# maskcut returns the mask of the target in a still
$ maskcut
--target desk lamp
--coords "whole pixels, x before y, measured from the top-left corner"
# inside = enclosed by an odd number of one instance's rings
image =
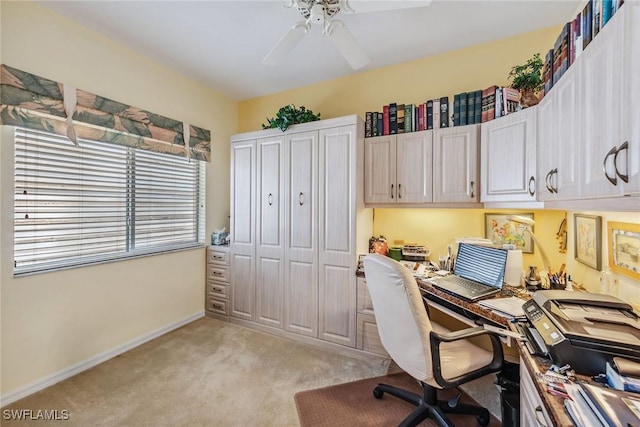
[[[529,233],[534,243],[538,247],[543,263],[543,269],[546,269],[548,275],[551,270],[551,266],[548,258],[541,244],[535,236],[531,228],[536,222],[532,219],[527,217],[515,215],[510,215],[506,217],[506,219],[513,222],[521,224],[525,226],[525,230]]]

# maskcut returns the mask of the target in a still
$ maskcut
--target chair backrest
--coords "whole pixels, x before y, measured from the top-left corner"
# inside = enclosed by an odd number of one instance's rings
[[[371,297],[380,339],[385,349],[400,368],[418,380],[427,381],[432,378],[431,353],[429,341],[429,334],[432,329],[416,280],[408,269],[393,259],[377,254],[368,254],[364,260],[364,267],[368,291]]]

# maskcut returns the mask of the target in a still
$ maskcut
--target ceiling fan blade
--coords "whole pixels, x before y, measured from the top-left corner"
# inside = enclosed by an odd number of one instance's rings
[[[342,10],[348,13],[359,13],[372,12],[387,11],[401,9],[421,7],[425,7],[431,4],[432,0],[341,0],[341,2],[346,4],[346,7],[341,7]]]
[[[331,22],[327,28],[326,32],[333,43],[354,70],[360,69],[368,64],[370,60],[362,48],[342,22],[334,19]]]
[[[295,24],[282,38],[266,56],[262,61],[263,64],[268,65],[275,65],[281,62],[295,47],[309,30],[309,25],[303,21]]]

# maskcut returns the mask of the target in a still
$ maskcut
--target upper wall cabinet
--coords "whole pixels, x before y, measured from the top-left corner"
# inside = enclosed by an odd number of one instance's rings
[[[582,167],[585,172],[582,178],[582,198],[640,194],[640,120],[638,116],[640,89],[638,78],[640,63],[640,6],[635,2],[627,2],[603,29],[583,53],[582,77],[581,84],[582,105],[584,109],[584,150]]]
[[[536,108],[530,108],[481,124],[481,202],[491,202],[536,201]]]
[[[433,131],[422,131],[403,134],[382,136],[365,139],[365,203],[423,203],[432,201],[432,143]]]
[[[449,128],[442,128],[434,130],[434,144],[433,177],[434,183],[433,202],[473,203],[479,201],[478,170],[478,150],[480,125],[468,125]]]
[[[544,98],[537,107],[538,118],[537,161],[537,182],[538,200],[543,201],[576,199],[580,197],[579,169],[580,165],[580,153],[583,148],[580,143],[580,131],[584,125],[578,112],[579,103],[578,98],[578,67],[571,67],[563,76],[550,95]]]

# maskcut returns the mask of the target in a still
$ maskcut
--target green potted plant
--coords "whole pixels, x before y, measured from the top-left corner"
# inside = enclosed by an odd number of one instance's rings
[[[280,108],[275,117],[271,119],[267,118],[267,124],[262,124],[262,129],[279,128],[284,132],[290,125],[320,120],[320,114],[314,114],[311,110],[307,110],[304,106],[297,108],[292,104]]]
[[[514,66],[509,73],[509,79],[512,79],[511,87],[520,91],[521,97],[521,104],[523,108],[529,107],[537,104],[540,101],[536,94],[544,87],[544,82],[542,74],[543,65],[544,65],[539,53],[535,53],[533,57],[528,60],[523,64]]]

